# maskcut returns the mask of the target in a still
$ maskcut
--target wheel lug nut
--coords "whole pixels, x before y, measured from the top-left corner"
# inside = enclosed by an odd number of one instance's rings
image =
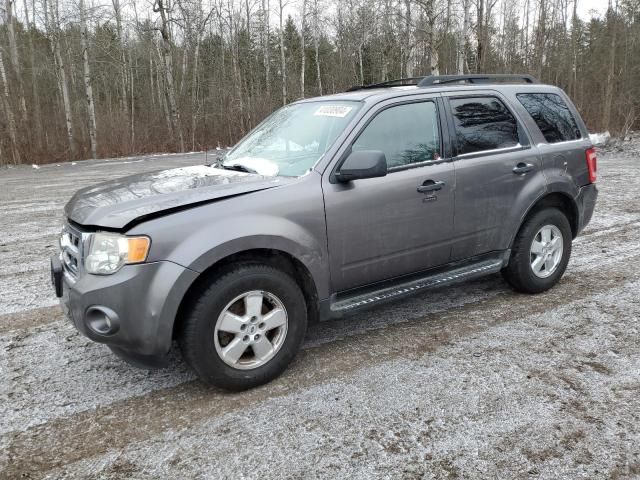
[[[260,334],[256,334],[254,337],[255,342],[256,341],[259,340],[260,336]]]
[[[257,326],[261,329],[264,329],[265,328],[265,324],[266,323],[262,322]]]
[[[251,317],[250,321],[252,322],[250,323],[255,323],[257,321],[257,317],[256,316],[252,316],[254,317]]]
[[[243,341],[248,342],[250,338],[248,337],[250,336],[246,335],[243,337]]]
[[[244,324],[243,325],[242,324],[240,328],[242,331],[246,330],[246,325]]]

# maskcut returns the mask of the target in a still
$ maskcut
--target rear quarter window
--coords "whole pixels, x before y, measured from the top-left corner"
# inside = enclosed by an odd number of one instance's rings
[[[547,93],[532,93],[528,94],[517,94],[517,98],[531,116],[548,143],[555,143],[580,139],[581,134],[574,117],[565,102],[560,95]]]

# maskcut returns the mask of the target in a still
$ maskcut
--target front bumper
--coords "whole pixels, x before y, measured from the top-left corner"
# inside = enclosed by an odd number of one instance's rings
[[[85,274],[75,281],[64,272],[58,274],[60,262],[54,257],[52,261],[52,280],[61,300],[62,306],[78,331],[94,341],[107,344],[121,356],[141,359],[145,358],[164,357],[170,349],[174,322],[181,301],[198,273],[171,262],[165,261],[125,266],[115,274],[105,276]],[[111,320],[102,323],[96,319],[105,311]]]
[[[590,184],[580,188],[576,201],[578,207],[579,215],[578,234],[588,225],[593,215],[598,195],[598,191],[595,184]]]

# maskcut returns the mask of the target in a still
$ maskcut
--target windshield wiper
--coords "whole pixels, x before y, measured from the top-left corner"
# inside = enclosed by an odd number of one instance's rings
[[[258,174],[259,173],[255,170],[240,164],[234,164],[230,165],[218,164],[220,165],[216,165],[216,167],[221,168],[228,170],[230,170],[248,173],[254,174]]]

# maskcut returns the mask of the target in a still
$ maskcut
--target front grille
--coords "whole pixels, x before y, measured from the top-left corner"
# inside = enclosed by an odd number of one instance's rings
[[[83,233],[70,225],[65,223],[60,240],[60,246],[61,252],[60,256],[65,272],[69,274],[73,279],[77,278],[81,270],[83,254]]]

